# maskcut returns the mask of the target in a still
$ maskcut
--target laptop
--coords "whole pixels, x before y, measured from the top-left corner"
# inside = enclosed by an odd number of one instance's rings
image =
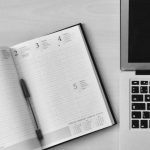
[[[119,144],[120,150],[150,150],[150,0],[121,0],[121,57],[120,64],[121,68],[120,83],[120,140]]]

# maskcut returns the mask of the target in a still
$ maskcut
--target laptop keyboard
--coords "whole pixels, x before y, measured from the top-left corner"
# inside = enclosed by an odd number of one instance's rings
[[[130,85],[130,98],[131,104],[130,108],[131,122],[131,128],[134,129],[140,128],[138,129],[145,128],[150,129],[150,80],[131,80]]]

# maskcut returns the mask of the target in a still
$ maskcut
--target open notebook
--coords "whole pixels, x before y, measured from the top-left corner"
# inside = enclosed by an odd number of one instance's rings
[[[9,50],[1,50],[0,53],[0,129],[0,150],[29,150],[44,149],[98,130],[111,126],[115,123],[114,119],[110,110],[103,90],[91,57],[89,49],[87,45],[82,31],[81,24],[76,25],[51,34],[22,43],[14,46]],[[31,94],[32,102],[35,108],[39,122],[44,138],[42,141],[42,147],[39,143],[36,136],[34,127],[32,123],[25,99],[22,92],[19,81],[22,77],[25,80]]]

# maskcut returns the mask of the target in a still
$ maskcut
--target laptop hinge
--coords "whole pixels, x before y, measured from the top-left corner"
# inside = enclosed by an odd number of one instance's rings
[[[150,70],[136,70],[135,73],[137,75],[150,75]]]

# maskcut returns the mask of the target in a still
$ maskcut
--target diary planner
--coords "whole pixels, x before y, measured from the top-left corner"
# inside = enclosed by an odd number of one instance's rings
[[[92,58],[91,53],[82,30],[81,23],[68,28],[22,43],[16,45],[7,50],[1,50],[0,53],[0,150],[30,150],[45,149],[61,143],[87,134],[111,126],[115,124],[115,121],[108,103],[107,98],[102,85],[96,68]],[[35,134],[35,130],[31,116],[19,82],[22,78],[26,83],[31,97],[32,105],[34,108],[36,115],[36,119],[43,134],[43,138],[40,142]]]

